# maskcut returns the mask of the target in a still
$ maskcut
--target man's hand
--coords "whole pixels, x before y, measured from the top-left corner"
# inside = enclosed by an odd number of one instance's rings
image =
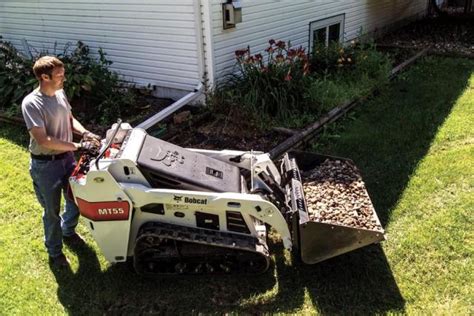
[[[96,144],[99,142],[95,141],[89,141],[81,140],[78,148],[81,152],[82,151],[92,154],[96,154],[98,152],[99,148],[100,147]]]
[[[89,131],[85,131],[82,135],[82,140],[85,141],[94,142],[97,147],[100,146],[100,140],[101,140],[100,136],[97,135]]]

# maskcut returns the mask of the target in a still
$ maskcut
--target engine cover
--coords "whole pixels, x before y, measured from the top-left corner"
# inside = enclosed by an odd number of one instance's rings
[[[213,192],[230,192],[241,193],[240,171],[238,167],[232,165],[205,155],[188,150],[148,135],[145,138],[143,145],[138,157],[137,163],[141,171],[153,187]]]

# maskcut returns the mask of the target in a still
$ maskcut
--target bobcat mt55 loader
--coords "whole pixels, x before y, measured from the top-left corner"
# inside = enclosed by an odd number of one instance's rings
[[[100,153],[83,155],[70,179],[70,189],[93,237],[107,260],[112,263],[131,260],[137,273],[148,275],[250,273],[262,273],[269,268],[271,251],[267,243],[267,236],[270,226],[278,233],[286,249],[299,257],[304,263],[312,264],[385,239],[383,230],[372,230],[312,221],[308,213],[308,203],[305,199],[300,171],[315,168],[330,157],[307,152],[288,152],[280,161],[272,161],[267,153],[225,150],[215,151],[183,148],[151,136],[141,129],[119,122],[112,127],[103,141]]]

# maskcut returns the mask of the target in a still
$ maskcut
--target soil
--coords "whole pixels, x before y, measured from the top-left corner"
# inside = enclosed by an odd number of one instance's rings
[[[231,111],[226,115],[218,113],[213,113],[204,109],[203,112],[194,114],[189,121],[178,125],[168,124],[169,131],[163,138],[170,142],[183,147],[205,149],[213,149],[220,150],[227,149],[247,151],[253,150],[267,152],[288,137],[275,131],[268,131],[263,128],[258,127],[256,123],[251,120],[241,111]]]
[[[165,108],[173,103],[173,99],[157,98],[150,95],[144,95],[137,92],[136,96],[137,100],[136,104],[132,107],[128,109],[121,119],[125,122],[129,123],[133,126],[137,125]],[[110,127],[94,120],[88,112],[87,108],[79,100],[71,104],[74,114],[80,122],[82,122],[85,128],[99,135],[104,136],[106,132]]]
[[[474,56],[474,19],[466,19],[435,17],[437,18],[429,18],[415,22],[385,36],[378,41],[378,45],[408,47],[420,50],[424,48],[431,47],[433,52],[438,53],[469,55]]]
[[[161,138],[174,144],[184,147],[192,148],[221,150],[228,149],[247,151],[251,150],[267,152],[289,136],[273,131],[267,131],[242,111],[238,109],[232,109],[223,114],[224,110],[214,111],[208,108],[187,105],[178,111],[147,131],[150,135]],[[137,95],[138,101],[133,109],[129,109],[127,117],[122,117],[123,121],[135,126],[152,116],[173,103],[171,99],[162,99],[145,95]],[[74,104],[75,113],[81,122],[86,122],[84,126],[95,133],[103,136],[111,126],[102,125],[83,118],[85,115],[82,104]]]

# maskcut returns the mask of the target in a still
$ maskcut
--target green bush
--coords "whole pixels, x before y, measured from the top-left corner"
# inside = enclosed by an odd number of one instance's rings
[[[374,44],[358,44],[354,42],[347,46],[335,43],[327,47],[319,45],[314,48],[309,60],[303,48],[292,49],[289,43],[270,40],[270,46],[266,49],[267,57],[263,59],[262,54],[251,55],[249,48],[236,51],[238,74],[234,75],[223,85],[216,89],[208,100],[211,105],[216,106],[215,111],[228,111],[229,107],[238,107],[246,109],[255,121],[267,123],[275,120],[280,124],[292,127],[300,127],[316,119],[323,113],[345,102],[365,95],[373,89],[386,83],[391,66],[389,58],[376,50]]]
[[[336,106],[359,97],[366,95],[375,88],[379,88],[387,83],[391,67],[391,62],[387,56],[377,51],[374,45],[353,45],[344,49],[340,47],[337,49],[338,59],[331,58],[336,64],[327,64],[327,68],[322,71],[326,74],[322,75],[317,72],[312,74],[313,80],[305,95],[312,107],[311,107],[315,113],[328,111]],[[333,46],[326,49],[332,53],[322,52],[324,56],[332,55],[335,50]],[[316,58],[314,54],[312,60]]]
[[[118,74],[108,69],[112,62],[108,60],[102,49],[98,50],[99,59],[91,57],[89,47],[79,40],[73,49],[67,44],[62,53],[55,54],[65,64],[66,79],[64,86],[65,92],[79,117],[92,123],[109,124],[121,116],[126,114],[135,103],[135,94],[129,87],[125,87]],[[37,86],[37,82],[32,71],[32,67],[35,60],[44,55],[52,55],[47,52],[42,52],[34,56],[32,60],[24,56],[11,44],[0,39],[0,108],[3,112],[14,113],[20,113],[20,105],[23,98]]]
[[[98,50],[99,59],[90,56],[90,48],[79,40],[75,49],[70,54],[66,49],[66,54],[57,56],[65,63],[66,76],[65,91],[69,98],[74,101],[86,120],[108,125],[119,117],[128,114],[136,101],[135,95],[131,88],[124,85],[118,74],[108,69],[112,62],[106,58],[106,53],[101,49]]]
[[[223,85],[223,90],[228,90],[224,94],[232,100],[257,113],[267,114],[272,117],[281,118],[302,110],[301,108],[304,102],[303,97],[304,92],[309,83],[309,65],[307,56],[303,48],[292,48],[288,42],[269,40],[269,47],[266,49],[267,55],[265,62],[261,53],[253,55],[250,53],[250,49],[240,50],[236,51],[237,64],[239,72]]]
[[[2,41],[0,36],[0,109],[5,112],[11,115],[17,115],[21,112],[20,107],[23,97],[33,90],[37,82],[32,71],[33,61],[25,57],[17,51],[15,47],[11,43]]]
[[[391,70],[392,64],[388,56],[376,50],[374,45],[370,45],[356,50],[354,54],[354,60],[355,60],[353,72],[348,76],[350,79],[357,80],[357,78],[366,77],[368,81],[376,86],[380,86],[386,84]]]
[[[337,42],[331,42],[326,48],[326,44],[316,43],[314,46],[310,57],[311,71],[313,75],[323,75],[349,69],[353,67],[355,63],[355,55],[356,47],[354,43],[349,46],[345,46]]]

